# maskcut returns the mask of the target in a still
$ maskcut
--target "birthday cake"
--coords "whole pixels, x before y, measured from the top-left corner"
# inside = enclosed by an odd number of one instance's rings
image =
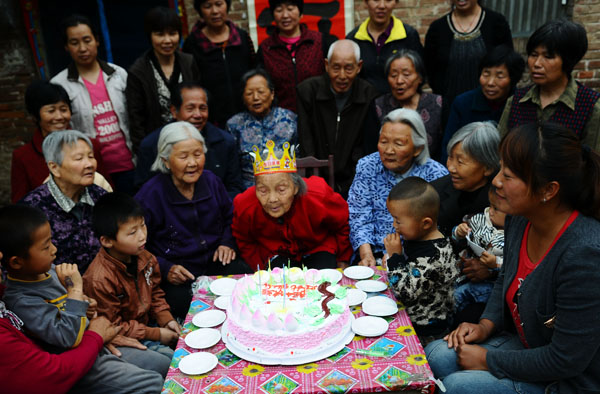
[[[354,318],[348,307],[346,297],[346,288],[334,283],[338,281],[319,271],[295,268],[287,269],[276,268],[271,271],[259,271],[238,281],[233,291],[227,311],[227,319],[222,327],[222,337],[228,349],[239,357],[249,361],[264,364],[279,364],[296,365],[319,360],[330,356],[340,351],[353,337],[351,326]]]

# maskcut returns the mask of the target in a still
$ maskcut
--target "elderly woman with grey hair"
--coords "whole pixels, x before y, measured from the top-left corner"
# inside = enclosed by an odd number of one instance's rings
[[[442,164],[430,159],[426,131],[421,116],[414,110],[401,108],[392,111],[384,117],[378,143],[378,151],[360,159],[356,168],[356,174],[348,195],[350,234],[350,240],[360,265],[375,266],[377,258],[382,256],[385,249],[383,242],[385,236],[393,232],[393,220],[387,209],[386,202],[390,190],[401,180],[410,176],[417,176],[429,182],[449,174]]]
[[[93,151],[93,145],[89,138],[79,131],[71,130],[51,132],[44,140],[42,146],[44,157],[50,171],[50,180],[33,190],[22,199],[22,203],[36,207],[44,211],[50,223],[52,232],[52,241],[57,248],[55,264],[69,263],[78,265],[79,270],[82,275],[99,250],[100,245],[92,230],[92,210],[95,203],[106,191],[93,183],[97,164]]]
[[[210,171],[204,170],[206,147],[205,140],[195,127],[187,122],[176,122],[163,127],[158,142],[158,154],[151,170],[161,172],[143,185],[135,197],[144,208],[146,225],[148,230],[147,249],[157,257],[161,271],[166,299],[174,316],[185,317],[191,300],[191,283],[198,275],[212,275],[251,272],[244,263],[236,259],[235,242],[231,234],[232,206],[231,201],[221,180]]]
[[[381,122],[388,113],[398,108],[405,108],[415,110],[420,114],[426,129],[428,146],[431,157],[438,159],[441,151],[441,144],[443,133],[441,125],[442,105],[442,97],[436,94],[422,92],[422,88],[426,81],[426,69],[422,58],[417,51],[402,49],[389,58],[385,65],[385,73],[391,92],[378,97],[375,101],[376,110]]]
[[[498,149],[500,138],[497,128],[490,122],[474,122],[466,125],[457,131],[450,140],[447,146],[448,155],[447,164],[449,175],[432,183],[440,195],[441,206],[438,221],[439,228],[445,235],[450,236],[453,227],[461,223],[465,215],[471,215],[482,211],[489,205],[488,190],[492,179],[500,168]]]
[[[304,180],[296,171],[295,158],[288,142],[283,143],[284,150],[280,153],[275,151],[275,143],[270,139],[266,144],[269,150],[263,162],[256,146],[254,152],[254,164],[255,185],[237,196],[234,201],[234,214],[232,230],[243,258],[254,269],[260,267],[264,269],[268,261],[271,266],[292,265],[318,269],[344,267],[349,262],[352,252],[348,238],[348,206],[345,200],[328,185],[323,178],[313,176]]]

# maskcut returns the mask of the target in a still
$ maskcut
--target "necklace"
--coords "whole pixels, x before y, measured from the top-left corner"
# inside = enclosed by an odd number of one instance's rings
[[[479,18],[481,14],[481,8],[480,11],[472,18],[470,23],[469,24],[466,29],[463,25],[462,25],[458,19],[457,15],[453,12],[454,20],[459,28],[459,32],[466,33],[471,32],[472,29],[475,23]]]

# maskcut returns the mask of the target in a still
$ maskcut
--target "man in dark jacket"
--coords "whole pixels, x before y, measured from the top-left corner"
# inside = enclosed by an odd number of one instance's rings
[[[186,121],[192,124],[200,131],[206,142],[206,163],[204,168],[209,170],[220,178],[232,199],[243,190],[239,157],[238,151],[234,138],[228,133],[220,129],[208,121],[208,97],[205,89],[196,82],[185,82],[178,85],[171,94],[171,111],[176,121]],[[138,160],[135,177],[135,183],[138,188],[155,174],[149,170],[157,156],[157,145],[162,127],[143,138],[138,153]]]
[[[314,156],[319,159],[326,159],[330,153],[334,155],[335,182],[335,191],[346,197],[354,176],[356,164],[360,158],[376,150],[379,130],[380,126],[373,101],[377,94],[375,88],[367,82],[357,77],[361,69],[360,50],[357,44],[349,40],[340,40],[331,45],[325,65],[326,73],[320,76],[309,78],[297,86],[298,132],[301,156]]]

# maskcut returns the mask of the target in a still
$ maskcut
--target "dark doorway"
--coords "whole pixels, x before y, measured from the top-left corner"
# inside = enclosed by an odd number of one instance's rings
[[[143,31],[143,19],[146,11],[155,6],[169,6],[169,0],[103,0],[107,29],[109,33],[113,63],[127,69],[150,45]],[[68,65],[71,59],[64,49],[60,23],[62,19],[71,14],[77,13],[89,17],[100,34],[99,58],[107,60],[104,38],[102,34],[98,2],[94,0],[45,0],[38,2],[41,30],[45,46],[48,75],[50,77],[54,76]]]

